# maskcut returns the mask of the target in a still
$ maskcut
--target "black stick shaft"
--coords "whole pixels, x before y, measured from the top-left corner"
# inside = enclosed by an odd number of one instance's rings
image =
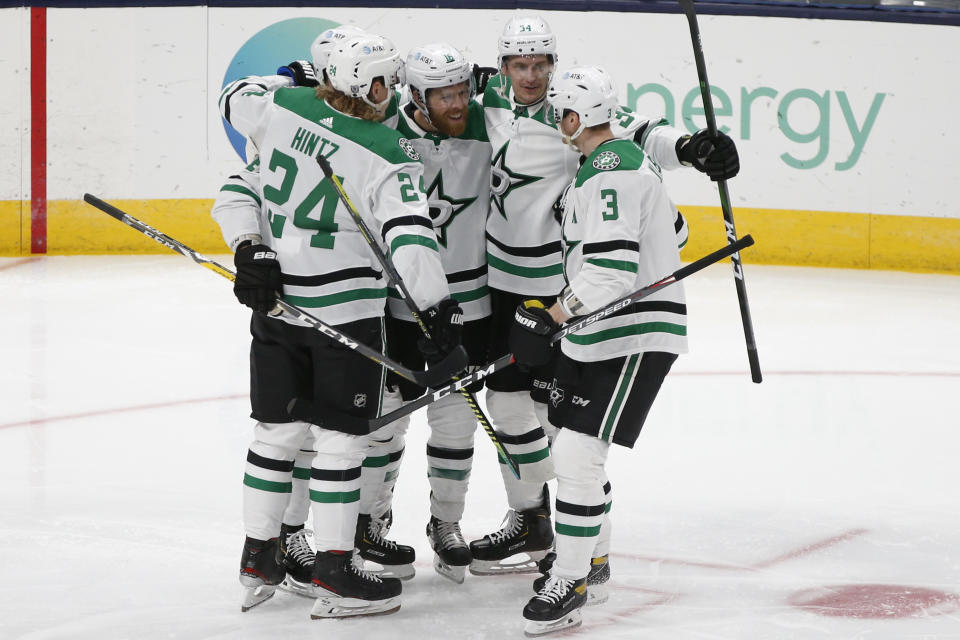
[[[429,340],[431,336],[428,328],[422,319],[422,315],[395,266],[388,256],[384,253],[343,188],[326,157],[321,154],[316,158],[326,178],[330,180],[342,201],[383,268],[399,291],[400,295],[425,337]],[[503,446],[492,425],[486,417],[474,395],[465,389],[460,389],[461,394],[488,436],[515,477],[520,478],[519,466]]]
[[[700,33],[693,0],[678,0],[688,20],[704,110],[708,130],[712,137],[716,136],[718,131],[707,74]],[[738,252],[730,255],[733,266],[734,275],[752,380],[756,383],[762,382],[762,377],[746,290],[742,263]],[[725,179],[718,182],[718,187],[727,236],[732,243],[737,236],[727,185]]]
[[[613,314],[659,290],[669,286],[740,250],[754,244],[753,238],[748,235],[685,266],[666,277],[613,302],[597,311],[568,324],[551,336],[551,343],[558,341],[562,338]]]
[[[394,371],[399,375],[422,386],[431,386],[449,379],[449,374],[454,370],[444,371],[447,366],[441,363],[431,372],[415,372],[386,357],[376,350],[356,340],[321,321],[300,308],[278,299],[277,304],[285,313],[308,324],[328,337],[366,357],[371,360]],[[236,275],[233,270],[220,264],[110,204],[90,194],[84,194],[84,201],[174,251],[189,258],[229,280],[234,282]]]

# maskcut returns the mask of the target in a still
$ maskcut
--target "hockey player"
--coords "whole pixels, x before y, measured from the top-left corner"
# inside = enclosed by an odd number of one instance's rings
[[[556,510],[556,558],[548,576],[539,580],[538,592],[523,609],[527,635],[538,635],[580,624],[580,610],[587,598],[587,576],[606,507],[604,466],[611,443],[632,448],[664,379],[679,354],[686,352],[686,309],[683,285],[679,283],[563,339],[554,379],[559,399],[549,407],[549,420],[560,429],[551,446],[558,483]],[[554,354],[548,339],[566,319],[593,312],[681,266],[674,228],[674,208],[662,183],[661,169],[632,141],[615,138],[609,121],[617,105],[615,88],[609,75],[599,67],[575,67],[553,79],[546,98],[560,118],[559,128],[565,140],[585,157],[566,200],[562,221],[563,266],[566,284],[557,301],[547,308],[538,300],[527,300],[517,308],[509,344],[519,363],[535,366],[551,360]]]
[[[489,209],[490,146],[486,136],[482,106],[474,98],[474,70],[461,52],[445,42],[412,47],[405,68],[410,100],[401,109],[398,130],[423,159],[425,187],[433,226],[438,236],[441,257],[452,297],[460,303],[465,313],[463,340],[473,365],[485,364],[489,331],[490,302],[486,284],[486,266],[484,230]],[[462,396],[454,393],[426,407],[430,432],[427,447],[431,515],[426,532],[435,554],[434,565],[439,574],[461,584],[472,557],[460,529],[472,461],[477,420]],[[414,347],[421,333],[404,303],[391,297],[387,322],[388,348],[392,356],[411,368],[423,367],[424,359]],[[397,383],[406,401],[419,397],[425,390],[398,378]],[[482,383],[469,387],[472,392],[479,391]]]
[[[577,171],[579,155],[574,149],[559,146],[562,137],[545,97],[557,58],[556,37],[542,17],[520,15],[509,20],[499,40],[500,74],[489,81],[483,99],[488,134],[492,147],[492,207],[486,231],[492,311],[491,360],[508,352],[507,341],[516,305],[533,297],[550,306],[564,285],[561,252],[561,231],[557,219],[560,197]],[[559,398],[553,383],[553,366],[548,361],[541,366],[506,369],[487,378],[487,406],[508,450],[521,462],[521,480],[516,480],[503,464],[501,468],[510,507],[504,528],[470,544],[475,559],[470,572],[532,571],[553,543],[545,481],[553,477],[548,443],[553,431],[547,417],[547,402]],[[634,139],[660,168],[671,169],[692,165],[715,180],[734,177],[740,167],[734,141],[723,134],[713,141],[704,129],[689,137],[661,120],[649,120],[617,107],[610,123],[614,136]],[[606,560],[609,527],[606,523],[596,554],[598,576],[609,572]],[[683,217],[674,209],[677,240],[682,246],[688,232]]]
[[[293,319],[268,317],[279,294],[368,345],[381,348],[386,287],[367,244],[339,202],[330,182],[324,179],[315,157],[323,153],[332,163],[368,225],[380,232],[400,273],[406,276],[416,303],[431,312],[432,352],[445,353],[459,342],[461,310],[449,296],[424,198],[417,188],[422,176],[422,163],[396,132],[381,125],[402,65],[393,43],[379,36],[362,36],[342,42],[331,54],[327,69],[330,86],[319,88],[280,88],[270,93],[251,86],[229,92],[230,121],[241,122],[263,158],[249,167],[258,174],[260,211],[215,206],[214,214],[235,254],[237,298],[256,312],[252,315],[251,382],[252,415],[258,422],[248,456],[244,486],[244,518],[247,535],[241,561],[241,582],[245,587],[244,610],[267,599],[284,576],[277,540],[288,498],[295,457],[308,429],[314,430],[316,455],[312,461],[310,487],[314,518],[315,559],[312,580],[318,597],[310,616],[316,618],[390,613],[399,609],[400,581],[371,575],[354,562],[353,552],[359,507],[360,468],[371,446],[370,433],[357,420],[377,416],[383,383],[383,368],[338,346]],[[285,411],[291,397],[307,397],[330,415],[324,429],[291,419]]]
[[[364,559],[380,564],[379,575],[407,579],[414,576],[414,548],[386,539],[392,490],[403,449],[403,434],[384,429],[372,436],[372,446],[362,468],[360,501],[361,515],[358,519],[356,546]],[[304,527],[309,513],[309,485],[311,461],[314,455],[312,436],[308,434],[296,457],[289,503],[282,520],[282,530],[279,540],[287,575],[280,588],[313,598],[312,574],[314,553],[309,542],[312,532]],[[290,86],[314,87],[327,83],[326,67],[330,53],[336,45],[365,32],[356,26],[345,24],[325,31],[316,38],[310,48],[312,61],[298,60],[279,68],[277,76],[247,77],[230,84],[222,93],[220,107],[225,119],[231,120],[230,99],[235,91],[252,86],[267,90]],[[256,171],[244,170],[231,177],[221,190],[219,208],[260,210],[260,201],[253,195],[258,191],[259,177]],[[250,158],[258,153],[247,129],[253,124],[236,118],[231,124],[247,137],[247,153]],[[398,106],[397,91],[385,111],[384,124],[396,127]],[[384,413],[399,405],[388,392],[384,398]]]

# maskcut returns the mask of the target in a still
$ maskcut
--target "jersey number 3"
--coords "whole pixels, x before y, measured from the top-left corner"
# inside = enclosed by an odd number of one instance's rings
[[[617,192],[613,189],[604,189],[600,191],[600,195],[605,205],[605,207],[602,212],[602,219],[605,221],[617,220],[619,214],[618,207]]]

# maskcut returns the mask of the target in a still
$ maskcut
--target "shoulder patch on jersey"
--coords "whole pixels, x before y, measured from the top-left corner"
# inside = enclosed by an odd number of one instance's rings
[[[620,156],[612,151],[603,151],[594,158],[592,165],[597,170],[605,171],[614,169],[621,164]]]
[[[420,161],[421,159],[418,153],[409,141],[405,138],[399,138],[398,143],[401,148],[408,157],[415,161]]]

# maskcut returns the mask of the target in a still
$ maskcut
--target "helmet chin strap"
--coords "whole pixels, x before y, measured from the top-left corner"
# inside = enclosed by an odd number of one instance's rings
[[[370,100],[368,96],[362,96],[362,100],[376,110],[378,114],[383,115],[392,97],[392,92],[389,90],[386,99],[379,103],[376,103]]]
[[[417,93],[422,100],[418,100],[416,96],[410,95],[417,109],[422,115],[428,124],[435,128],[435,124],[433,123],[425,103],[426,99],[426,91],[420,92],[418,89]]]
[[[569,135],[563,135],[563,142],[569,146],[578,149],[573,141],[580,136],[585,129],[585,125],[581,122],[577,130],[573,134]]]

